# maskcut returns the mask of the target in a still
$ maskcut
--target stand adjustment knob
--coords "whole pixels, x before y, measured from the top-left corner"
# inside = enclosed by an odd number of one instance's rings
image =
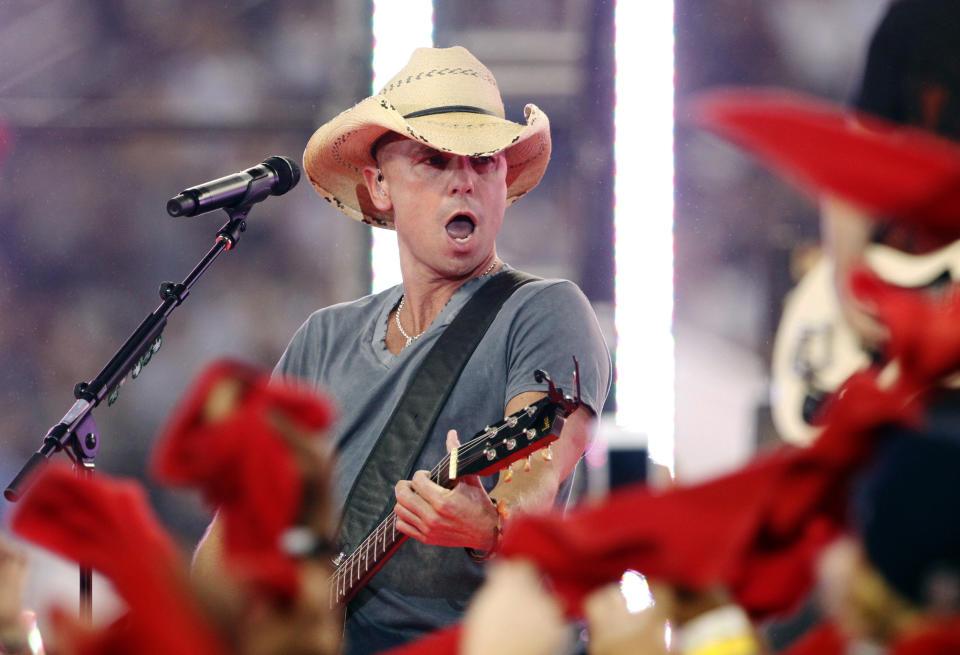
[[[92,402],[94,398],[93,394],[89,392],[89,384],[86,382],[79,382],[74,386],[73,393],[75,398],[79,400],[84,400]]]

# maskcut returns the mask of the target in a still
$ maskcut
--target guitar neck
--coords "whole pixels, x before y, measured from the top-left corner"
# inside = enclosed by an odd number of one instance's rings
[[[363,542],[345,559],[337,567],[330,579],[330,607],[334,608],[348,603],[404,542],[408,537],[396,528],[397,515],[391,512]],[[454,482],[449,479],[449,454],[431,471],[431,479],[436,483],[446,488],[453,488]]]
[[[348,603],[366,583],[400,546],[408,536],[396,530],[396,514],[391,513],[360,545],[352,554],[340,563],[330,578],[330,607],[334,608]]]

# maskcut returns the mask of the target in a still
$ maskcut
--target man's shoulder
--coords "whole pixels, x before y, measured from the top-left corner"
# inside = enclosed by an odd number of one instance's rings
[[[593,306],[582,290],[573,281],[557,278],[545,278],[530,282],[519,288],[505,304],[497,321],[510,331],[536,338],[542,337],[545,329],[552,337],[559,337],[559,332],[568,332],[576,341],[588,334],[600,335],[598,318]],[[561,318],[559,324],[555,319]]]
[[[572,281],[559,278],[542,278],[538,277],[519,288],[510,299],[522,308],[527,306],[531,302],[542,302],[546,303],[561,302],[565,299],[587,300],[581,289]]]

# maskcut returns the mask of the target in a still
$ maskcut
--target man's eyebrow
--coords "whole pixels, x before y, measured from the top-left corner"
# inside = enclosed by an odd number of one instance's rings
[[[414,155],[426,155],[441,154],[441,151],[433,147],[423,144],[419,144],[414,151]]]

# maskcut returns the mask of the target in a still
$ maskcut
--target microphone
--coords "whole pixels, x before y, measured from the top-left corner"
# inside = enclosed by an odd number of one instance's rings
[[[252,205],[263,200],[269,195],[282,195],[295,186],[300,178],[300,170],[297,164],[288,157],[272,156],[261,163],[244,171],[223,177],[186,189],[168,201],[166,208],[171,216],[192,216],[222,208],[232,208]]]

